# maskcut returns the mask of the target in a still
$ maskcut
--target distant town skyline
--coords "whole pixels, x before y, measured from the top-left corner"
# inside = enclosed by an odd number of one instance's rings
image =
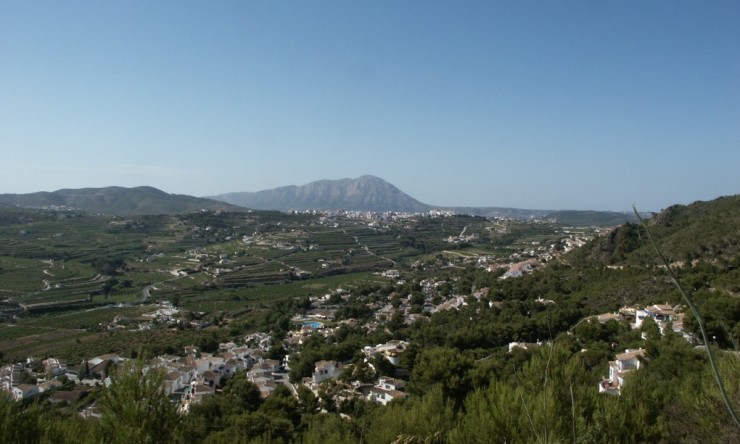
[[[412,197],[430,205],[626,211],[634,204],[643,212],[740,193],[740,3],[735,1],[697,2],[535,2],[347,1],[100,2],[0,2],[0,193],[25,193],[70,188],[149,185],[170,193],[204,196],[371,175],[384,179]]]

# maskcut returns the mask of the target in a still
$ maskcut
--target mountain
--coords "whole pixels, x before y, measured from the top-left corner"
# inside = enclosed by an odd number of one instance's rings
[[[328,210],[337,209],[382,212],[386,211],[407,212],[424,212],[434,209],[447,210],[462,214],[487,217],[502,217],[519,219],[538,218],[552,218],[563,224],[579,226],[592,225],[612,226],[635,220],[631,214],[599,211],[561,211],[539,210],[496,207],[447,207],[424,204],[402,192],[397,187],[375,176],[367,175],[355,179],[321,180],[301,186],[288,186],[256,192],[238,192],[212,196],[210,198],[253,209],[286,211],[297,210]]]
[[[407,212],[421,212],[431,210],[432,206],[424,204],[407,195],[391,184],[375,176],[366,175],[355,179],[327,180],[321,180],[301,186],[288,186],[256,192],[243,192],[231,193],[210,197],[214,199],[249,208],[260,210],[277,210],[282,211],[301,210],[331,210],[335,209],[382,212],[386,211]]]
[[[174,214],[198,211],[202,209],[240,211],[244,209],[226,203],[204,198],[200,198],[184,195],[170,194],[155,188],[145,186],[132,188],[116,187],[100,188],[63,189],[52,192],[40,192],[25,194],[0,194],[0,205],[6,205],[37,208],[56,207],[63,207],[88,212],[112,214],[117,215]]]

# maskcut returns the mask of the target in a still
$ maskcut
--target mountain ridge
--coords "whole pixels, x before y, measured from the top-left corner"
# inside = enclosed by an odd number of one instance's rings
[[[112,186],[99,188],[61,189],[51,192],[44,191],[25,194],[0,194],[0,204],[33,208],[58,207],[89,212],[126,216],[130,215],[187,213],[203,209],[210,210],[243,211],[247,209],[284,211],[334,210],[411,213],[424,213],[434,210],[448,211],[476,216],[522,219],[539,218],[553,219],[565,225],[581,226],[588,225],[615,226],[634,219],[631,214],[600,211],[558,211],[495,207],[461,207],[430,205],[421,202],[408,195],[390,183],[376,176],[366,175],[353,179],[348,178],[336,180],[324,179],[300,186],[292,185],[255,192],[239,192],[203,197],[167,193],[151,186],[128,187]]]
[[[314,210],[333,210],[340,209],[353,211],[396,212],[421,212],[428,211],[436,207],[422,203],[403,192],[393,185],[380,178],[370,175],[364,175],[354,179],[347,178],[336,180],[323,179],[300,186],[292,185],[254,192],[236,192],[207,197],[236,205],[259,210],[297,211]]]
[[[202,209],[217,210],[241,211],[245,209],[219,201],[178,194],[171,194],[150,186],[142,186],[129,188],[116,186],[107,187],[72,189],[66,188],[50,192],[44,191],[25,194],[0,194],[0,204],[4,205],[34,208],[60,207],[88,212],[113,214],[122,216],[152,214],[173,214],[197,211]]]

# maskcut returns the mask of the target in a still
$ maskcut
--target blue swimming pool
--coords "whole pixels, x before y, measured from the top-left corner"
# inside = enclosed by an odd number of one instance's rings
[[[305,322],[301,325],[306,326],[316,329],[324,327],[322,326],[324,325],[321,322],[313,321],[310,322]]]

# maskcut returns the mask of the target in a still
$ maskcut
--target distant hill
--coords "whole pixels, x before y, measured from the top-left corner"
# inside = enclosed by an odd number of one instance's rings
[[[527,219],[531,218],[548,219],[552,219],[564,225],[579,226],[616,226],[630,221],[634,222],[637,219],[630,213],[626,213],[605,211],[553,210],[543,210],[523,209],[499,207],[453,207],[449,209],[458,213],[487,217],[501,217],[517,219]]]
[[[440,209],[453,211],[460,214],[465,214],[474,216],[489,217],[489,218],[494,217],[518,219],[545,218],[552,211],[501,207],[436,207]]]
[[[553,219],[562,224],[576,226],[613,226],[620,225],[626,222],[636,222],[635,214],[629,213],[605,211],[589,211],[567,210],[555,211],[549,212],[543,217]]]
[[[391,184],[375,176],[366,175],[355,179],[327,180],[321,180],[301,186],[288,186],[256,192],[240,192],[211,196],[214,199],[257,210],[299,211],[310,210],[333,210],[338,209],[354,211],[366,211],[383,212],[387,211],[404,212],[422,212],[430,210],[432,206],[424,204],[407,195]]]
[[[286,211],[331,210],[422,213],[435,209],[453,211],[460,214],[488,217],[504,217],[517,219],[552,218],[565,225],[582,226],[590,225],[615,226],[634,219],[631,214],[594,211],[555,211],[492,207],[455,207],[435,206],[422,203],[406,194],[393,185],[375,176],[367,175],[355,179],[321,180],[301,186],[288,186],[256,192],[239,192],[201,198],[186,195],[170,194],[152,187],[145,186],[132,188],[116,187],[72,189],[63,189],[52,192],[41,192],[25,194],[0,194],[0,205],[6,205],[31,208],[63,207],[88,212],[118,215],[167,214],[186,213],[203,209],[214,210],[241,211],[245,209]]]
[[[367,175],[355,179],[321,180],[301,186],[288,186],[256,192],[238,192],[212,196],[210,198],[257,210],[299,211],[310,210],[332,210],[336,209],[381,212],[389,211],[402,212],[425,212],[433,209],[448,210],[463,214],[487,217],[503,217],[519,219],[538,218],[552,218],[563,224],[579,226],[591,225],[614,226],[634,220],[631,214],[612,212],[588,211],[561,211],[539,210],[496,207],[454,207],[436,206],[422,203],[406,194],[393,185],[378,177]]]
[[[55,207],[68,208],[88,212],[118,215],[174,214],[198,211],[202,209],[239,211],[244,209],[226,203],[204,198],[200,198],[184,195],[170,194],[155,188],[145,186],[132,188],[116,187],[100,188],[63,189],[52,192],[40,192],[25,194],[0,194],[0,205],[7,205],[34,208],[44,208]]]

